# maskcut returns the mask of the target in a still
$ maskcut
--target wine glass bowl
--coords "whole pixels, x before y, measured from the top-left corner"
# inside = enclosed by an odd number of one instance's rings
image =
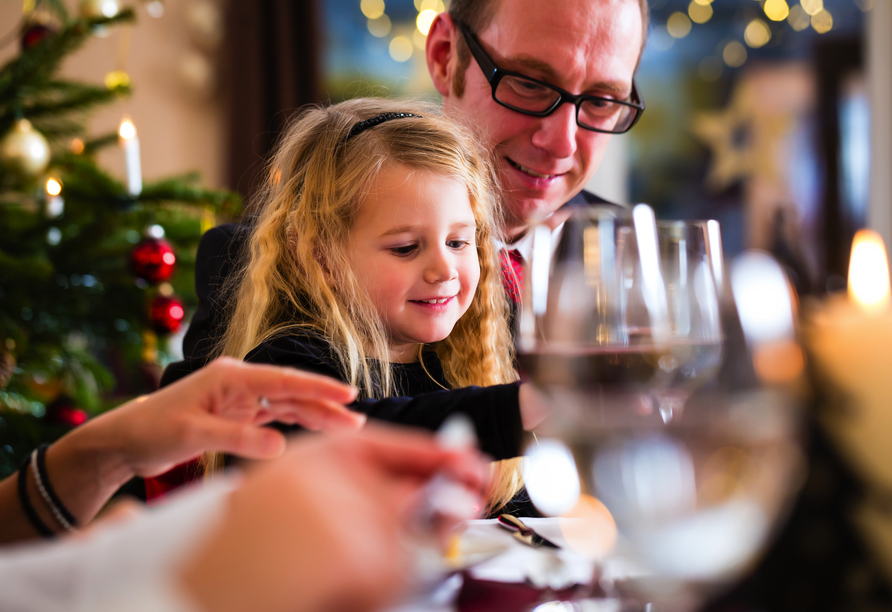
[[[683,408],[687,399],[694,390],[715,376],[721,364],[723,336],[720,322],[719,295],[715,272],[723,269],[723,257],[718,223],[714,221],[659,221],[657,225],[661,266],[666,290],[672,352],[672,356],[667,359],[672,373],[665,386],[655,388],[654,393],[663,420],[669,420]]]
[[[621,602],[652,602],[657,610],[690,611],[749,567],[765,545],[801,481],[803,461],[798,438],[799,403],[794,369],[783,379],[763,375],[758,368],[759,355],[778,346],[795,347],[792,302],[781,269],[764,255],[743,257],[732,269],[733,299],[719,300],[714,263],[702,247],[684,247],[686,267],[678,263],[682,238],[695,244],[703,232],[694,226],[673,226],[671,248],[661,248],[653,215],[637,206],[634,213],[574,212],[555,246],[551,230],[539,229],[525,277],[524,298],[518,318],[518,358],[527,377],[551,408],[551,414],[537,431],[541,445],[532,447],[523,477],[544,472],[532,469],[536,448],[561,443],[572,458],[560,469],[573,471],[571,479],[552,468],[547,488],[528,478],[527,489],[535,504],[540,491],[555,491],[556,482],[570,482],[578,506],[599,507],[598,525],[615,524],[614,545],[599,553],[599,585]],[[653,400],[674,386],[684,392],[684,410],[665,418]],[[753,329],[764,316],[747,316],[748,303],[774,308],[772,328]],[[674,247],[676,262],[660,261],[671,256]]]

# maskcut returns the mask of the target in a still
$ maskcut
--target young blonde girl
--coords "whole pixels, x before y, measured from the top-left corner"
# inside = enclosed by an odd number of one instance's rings
[[[375,99],[357,99],[330,107],[307,110],[289,127],[272,161],[248,245],[247,264],[234,280],[234,309],[217,353],[248,360],[291,365],[335,376],[359,388],[362,400],[355,407],[373,417],[436,429],[451,412],[465,411],[476,424],[483,450],[499,460],[518,455],[521,424],[508,318],[508,309],[494,243],[497,208],[487,157],[461,127],[443,118],[437,109],[419,104]],[[469,304],[447,336],[419,346],[412,360],[424,375],[421,383],[406,374],[407,364],[393,364],[393,337],[366,288],[369,278],[357,278],[349,251],[362,207],[375,205],[370,195],[385,171],[392,175],[395,167],[409,178],[419,173],[447,178],[465,186],[475,226],[471,231],[480,275]],[[501,506],[521,488],[516,460],[497,463],[495,483],[490,499],[490,511]]]

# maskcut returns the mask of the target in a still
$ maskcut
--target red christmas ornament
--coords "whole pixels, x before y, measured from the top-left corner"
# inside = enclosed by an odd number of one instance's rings
[[[185,316],[185,309],[181,301],[174,297],[169,297],[158,295],[151,301],[149,316],[151,325],[154,331],[160,335],[175,333],[181,329],[183,320]]]
[[[66,425],[72,428],[82,424],[88,420],[88,415],[84,410],[77,408],[73,399],[65,395],[61,395],[52,402],[46,406],[45,418],[54,423],[58,423]]]
[[[176,257],[172,245],[164,239],[154,238],[147,238],[138,244],[131,254],[131,266],[135,275],[153,284],[158,284],[169,280],[173,273]]]
[[[30,22],[21,32],[20,44],[22,51],[29,49],[46,38],[56,33],[54,29],[45,24],[38,22]]]

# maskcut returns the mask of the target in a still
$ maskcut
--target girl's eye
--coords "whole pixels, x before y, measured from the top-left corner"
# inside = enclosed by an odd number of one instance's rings
[[[410,255],[417,249],[417,245],[412,244],[396,247],[389,248],[393,254],[403,257]]]
[[[447,242],[447,246],[453,249],[458,250],[463,249],[470,244],[469,241],[463,240],[451,240]]]

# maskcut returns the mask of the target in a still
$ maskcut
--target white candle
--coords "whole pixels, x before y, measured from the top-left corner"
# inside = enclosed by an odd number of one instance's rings
[[[48,218],[58,218],[64,213],[64,201],[61,195],[62,188],[61,181],[51,176],[47,181],[45,187],[47,194],[47,203],[46,210]]]
[[[835,386],[845,392],[843,409],[828,411],[822,415],[825,429],[834,439],[857,473],[870,485],[886,491],[892,486],[892,375],[892,309],[890,305],[890,280],[885,248],[879,234],[866,230],[857,233],[853,244],[849,272],[849,297],[837,296],[818,306],[808,322],[808,342],[818,367],[819,376],[827,376]],[[888,577],[892,578],[892,519],[872,506],[864,505],[858,509],[855,518],[867,535],[864,541],[868,541],[884,562]]]
[[[128,192],[133,196],[138,196],[142,189],[141,165],[140,158],[139,142],[137,136],[136,129],[129,117],[125,116],[121,122],[119,130],[119,141],[124,151]]]

